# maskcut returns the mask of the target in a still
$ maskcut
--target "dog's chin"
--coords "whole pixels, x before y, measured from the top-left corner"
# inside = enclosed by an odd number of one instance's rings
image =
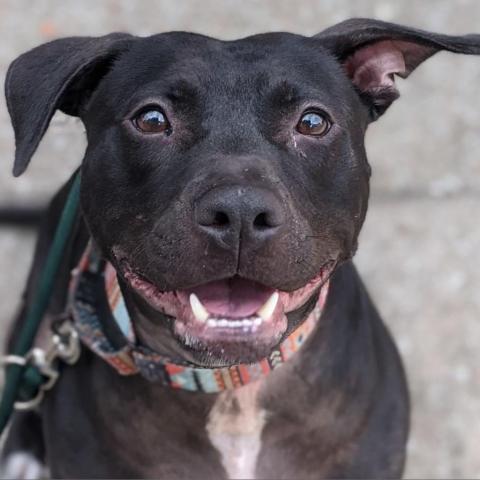
[[[321,268],[319,273],[304,286],[292,292],[281,291],[237,276],[205,283],[185,290],[161,291],[152,283],[131,268],[126,261],[121,261],[121,275],[131,288],[154,310],[172,318],[171,326],[173,335],[199,366],[223,367],[243,363],[253,363],[266,357],[284,338],[290,329],[287,314],[301,308],[313,295],[318,293],[330,276],[335,266],[335,261],[328,262]]]

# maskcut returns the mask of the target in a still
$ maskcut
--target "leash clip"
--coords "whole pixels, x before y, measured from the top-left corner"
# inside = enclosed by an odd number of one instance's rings
[[[56,383],[59,377],[59,368],[58,361],[60,360],[70,365],[75,364],[81,354],[81,349],[79,337],[69,316],[63,315],[54,321],[52,326],[53,334],[50,338],[49,344],[46,349],[35,347],[30,350],[25,356],[8,355],[3,357],[0,362],[6,365],[19,365],[27,369],[34,369],[36,374],[40,377],[37,388],[36,394],[30,400],[19,400],[15,402],[14,409],[23,411],[33,409],[39,405],[43,399],[46,392],[52,388]]]

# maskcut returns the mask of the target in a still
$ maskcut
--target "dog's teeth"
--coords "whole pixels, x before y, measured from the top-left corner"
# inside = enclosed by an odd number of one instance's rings
[[[206,322],[207,321],[209,317],[209,313],[208,312],[202,304],[196,294],[192,293],[191,293],[189,298],[192,311],[196,319],[202,322]]]
[[[241,329],[245,332],[254,331],[263,323],[263,319],[260,317],[255,317],[251,318],[247,318],[241,319],[229,320],[225,318],[210,318],[206,320],[207,326],[213,328],[224,328]]]
[[[265,321],[268,321],[272,315],[276,307],[279,297],[279,296],[278,292],[274,292],[265,303],[257,312],[258,316]]]

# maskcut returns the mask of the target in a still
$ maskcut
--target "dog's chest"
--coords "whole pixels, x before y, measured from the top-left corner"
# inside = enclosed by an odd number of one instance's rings
[[[222,464],[229,477],[235,479],[255,479],[255,473],[257,458],[261,448],[261,437],[266,418],[266,411],[259,407],[258,400],[259,383],[255,382],[237,390],[223,392],[218,397],[210,412],[206,428],[211,444],[220,452]]]

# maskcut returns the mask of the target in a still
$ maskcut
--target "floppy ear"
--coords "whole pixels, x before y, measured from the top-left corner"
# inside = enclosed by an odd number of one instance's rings
[[[323,47],[332,53],[342,64],[362,98],[370,108],[374,120],[380,116],[399,95],[395,82],[395,74],[405,79],[422,62],[440,50],[445,50],[456,53],[480,55],[480,35],[474,34],[462,36],[453,36],[437,34],[376,20],[358,18],[345,21],[325,30],[314,37],[320,40]]]
[[[15,135],[16,148],[13,174],[18,177],[26,170],[31,158],[44,134],[55,111],[59,109],[70,115],[79,116],[83,107],[100,80],[108,71],[116,57],[127,48],[133,37],[126,34],[115,33],[101,37],[73,37],[55,40],[35,48],[20,56],[11,64],[6,76],[5,89],[7,104]]]

